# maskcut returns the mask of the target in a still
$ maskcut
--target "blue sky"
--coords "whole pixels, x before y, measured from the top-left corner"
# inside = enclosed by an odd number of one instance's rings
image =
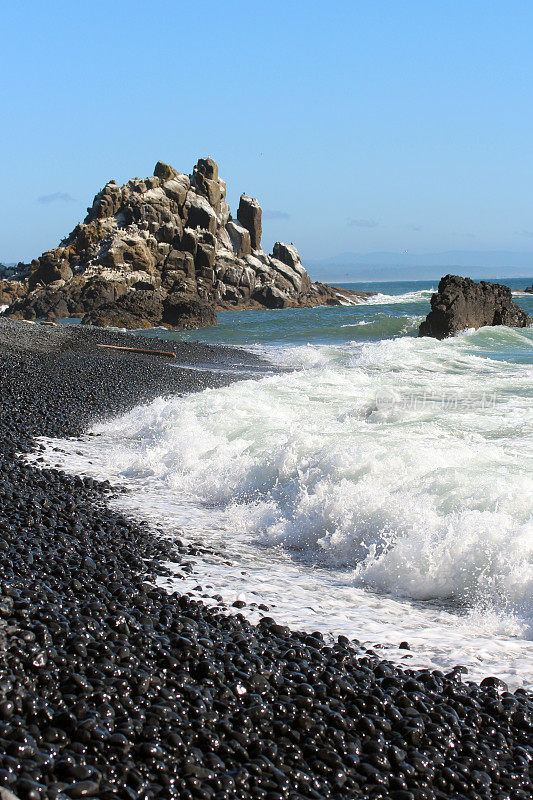
[[[41,2],[3,4],[3,86],[0,94],[1,126],[0,261],[28,260],[54,245],[82,218],[95,193],[110,177],[120,181],[150,174],[159,158],[188,173],[199,156],[213,155],[227,184],[233,211],[243,190],[258,197],[265,211],[264,244],[270,247],[276,238],[296,243],[305,259],[316,260],[344,252],[478,250],[533,251],[532,66],[533,3],[527,2],[415,2],[289,2],[116,2]]]

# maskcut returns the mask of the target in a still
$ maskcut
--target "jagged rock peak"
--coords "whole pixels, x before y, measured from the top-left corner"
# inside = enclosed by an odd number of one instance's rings
[[[158,161],[154,169],[154,176],[164,181],[170,180],[175,177],[179,174],[173,167],[161,161]]]
[[[262,210],[257,200],[242,193],[240,200],[237,216],[240,223],[249,231],[250,235],[251,246],[253,250],[260,249],[261,245],[262,227]]]
[[[241,196],[236,220],[232,219],[226,199],[226,184],[220,177],[217,163],[210,157],[199,158],[190,175],[183,174],[167,163],[157,161],[153,176],[133,179],[121,186],[111,179],[96,195],[86,217],[58,247],[44,253],[30,265],[30,274],[22,291],[11,295],[16,298],[6,313],[29,318],[52,316],[82,316],[85,323],[141,327],[161,324],[176,327],[197,327],[216,322],[215,308],[244,307],[281,307],[345,302],[347,296],[321,284],[312,284],[295,247],[277,242],[271,256],[261,249],[261,208],[257,200],[245,194]]]
[[[214,159],[210,157],[204,157],[199,159],[194,169],[194,172],[202,174],[206,179],[218,181],[219,177],[218,166]]]

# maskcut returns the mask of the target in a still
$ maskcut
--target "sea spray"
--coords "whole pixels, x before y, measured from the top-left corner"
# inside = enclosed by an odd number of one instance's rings
[[[395,641],[398,633],[418,640],[433,666],[460,652],[475,670],[482,636],[485,666],[508,674],[512,667],[503,663],[502,651],[512,637],[530,637],[533,612],[533,490],[531,410],[531,370],[521,357],[531,345],[531,332],[485,329],[442,342],[405,337],[370,343],[261,349],[282,365],[298,369],[182,398],[162,398],[93,429],[94,436],[81,442],[61,444],[63,455],[48,449],[48,457],[63,466],[108,478],[133,490],[122,506],[172,531],[179,530],[217,546],[233,561],[233,569],[196,564],[197,575],[230,589],[229,600],[248,590],[277,604],[287,618],[313,625],[312,607],[326,627],[342,625],[355,635],[366,624],[362,610],[372,606],[382,619],[374,628]],[[245,573],[244,583],[233,576],[235,570]]]

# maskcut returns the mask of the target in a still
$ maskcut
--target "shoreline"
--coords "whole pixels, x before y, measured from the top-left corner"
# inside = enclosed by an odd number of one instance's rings
[[[529,797],[528,757],[533,759],[533,697],[522,690],[507,694],[499,680],[488,678],[480,686],[460,682],[460,670],[448,674],[400,668],[351,646],[345,636],[327,646],[320,634],[293,632],[268,617],[255,627],[238,614],[227,615],[178,593],[170,595],[146,581],[165,572],[160,562],[185,556],[188,549],[154,538],[145,525],[134,523],[105,505],[110,485],[29,465],[17,455],[33,449],[35,436],[77,436],[94,421],[165,393],[182,393],[228,384],[232,375],[190,370],[193,363],[231,366],[238,357],[249,369],[262,369],[262,361],[249,352],[215,346],[150,340],[152,349],[173,350],[188,366],[163,364],[155,357],[96,351],[95,342],[118,344],[140,340],[132,335],[74,326],[48,327],[0,319],[2,402],[0,418],[0,614],[7,645],[0,650],[0,783],[21,798],[97,796],[103,800],[140,797],[229,798],[388,798],[414,800],[455,797]]]

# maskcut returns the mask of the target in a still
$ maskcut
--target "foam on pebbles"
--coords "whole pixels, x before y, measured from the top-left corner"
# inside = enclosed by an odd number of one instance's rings
[[[0,786],[22,800],[97,797],[102,800],[146,798],[296,800],[302,798],[425,800],[452,798],[523,800],[531,797],[533,746],[533,698],[521,689],[511,694],[500,680],[487,677],[480,685],[462,682],[460,667],[446,675],[437,671],[400,669],[340,637],[332,644],[319,633],[294,632],[268,616],[255,627],[238,614],[231,616],[178,593],[170,595],[152,585],[153,576],[164,574],[161,561],[186,558],[187,547],[155,538],[143,527],[106,507],[107,484],[29,465],[18,455],[32,447],[34,435],[77,436],[94,416],[120,411],[158,394],[201,388],[222,381],[213,373],[185,371],[156,363],[157,359],[96,353],[95,342],[121,343],[120,334],[50,329],[0,321],[1,412],[0,426]],[[188,346],[187,359],[205,360],[207,351]],[[223,358],[225,352],[210,348],[211,358]]]

